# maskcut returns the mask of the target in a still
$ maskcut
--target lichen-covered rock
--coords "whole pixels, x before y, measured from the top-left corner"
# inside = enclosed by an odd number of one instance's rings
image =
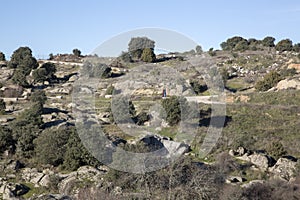
[[[279,158],[275,165],[268,170],[276,176],[274,177],[278,177],[281,178],[285,180],[290,180],[295,174],[296,166],[296,162],[291,160],[287,158]]]

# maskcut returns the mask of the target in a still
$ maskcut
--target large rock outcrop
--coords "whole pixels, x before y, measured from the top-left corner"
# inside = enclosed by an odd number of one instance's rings
[[[269,168],[269,171],[275,175],[275,177],[277,177],[288,181],[295,175],[296,167],[297,162],[294,161],[290,159],[286,158],[279,158],[275,165],[273,167]]]

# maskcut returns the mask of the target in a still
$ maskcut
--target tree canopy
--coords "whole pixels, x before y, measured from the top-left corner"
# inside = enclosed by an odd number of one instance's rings
[[[14,73],[12,78],[13,82],[19,85],[26,87],[29,85],[26,79],[26,78],[30,73],[32,70],[37,68],[38,67],[38,63],[36,59],[32,56],[32,52],[30,48],[28,47],[21,47],[14,51],[10,61],[8,63],[8,67],[16,69]]]
[[[76,48],[77,49],[73,49],[73,54],[78,57],[82,56],[81,55],[81,51],[80,50]]]
[[[227,41],[220,44],[222,45],[220,45],[223,50],[229,50],[227,51],[234,50],[244,50],[248,49],[248,40],[247,40],[242,37],[238,36],[234,36],[234,37],[227,39]]]
[[[284,39],[280,41],[276,44],[275,48],[276,50],[281,52],[286,51],[292,51],[293,49],[293,42],[289,39]]]
[[[5,56],[6,55],[2,52],[0,52],[0,61],[6,61]]]
[[[145,49],[150,49],[152,53],[151,53],[153,56],[154,52],[155,42],[152,40],[146,37],[132,37],[128,45],[128,50],[132,58],[132,59],[137,60],[141,59],[143,52]],[[148,51],[150,50],[146,50]]]
[[[154,50],[152,50],[149,48],[145,48],[142,53],[141,58],[141,60],[145,62],[149,62],[150,63],[155,61],[156,57],[153,51]]]
[[[35,82],[43,82],[52,79],[54,76],[55,71],[56,73],[56,69],[55,64],[47,62],[48,63],[45,63],[39,68],[33,71],[33,77]]]

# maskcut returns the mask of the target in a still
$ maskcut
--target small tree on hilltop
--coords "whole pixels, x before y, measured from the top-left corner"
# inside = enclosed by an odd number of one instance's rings
[[[132,58],[137,60],[141,58],[142,54],[144,49],[148,48],[152,50],[153,54],[154,52],[155,42],[152,40],[146,37],[134,37],[133,39],[132,37],[128,45],[128,50],[131,55]]]
[[[156,58],[155,54],[154,54],[153,50],[152,50],[149,48],[145,48],[142,53],[141,57],[142,61],[147,62],[154,62]]]
[[[78,57],[82,56],[81,55],[81,51],[80,50],[76,48],[77,49],[73,49],[73,54]]]
[[[292,51],[293,49],[293,42],[289,39],[285,39],[280,41],[276,44],[275,48],[276,50],[281,52],[286,51]]]
[[[270,36],[265,37],[262,41],[262,45],[268,47],[274,47],[275,46],[274,41],[275,43],[275,38]]]
[[[21,47],[14,51],[14,52],[8,64],[8,67],[13,68],[23,68],[24,72],[26,71],[25,75],[27,75],[30,73],[31,69],[36,69],[38,66],[37,60],[32,56],[32,52],[30,48],[28,47]]]
[[[6,55],[2,52],[0,52],[0,61],[6,61],[5,56]]]
[[[28,82],[27,82],[26,78],[30,73],[32,70],[37,68],[38,67],[38,63],[36,59],[32,56],[32,52],[30,48],[28,47],[21,47],[14,51],[10,61],[8,63],[8,67],[16,69],[14,73],[12,78],[13,82],[21,86],[25,87],[29,86]]]
[[[203,50],[201,46],[199,45],[197,45],[195,49],[197,54],[202,54],[203,52]]]

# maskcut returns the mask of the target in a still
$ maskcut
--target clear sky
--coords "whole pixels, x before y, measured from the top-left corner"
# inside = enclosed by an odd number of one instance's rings
[[[237,35],[247,38],[254,38],[261,39],[269,35],[275,37],[277,42],[282,39],[289,38],[295,43],[300,42],[300,0],[209,0],[204,1],[198,0],[188,0],[184,1],[174,0],[150,0],[146,1],[138,0],[83,0],[79,1],[75,0],[0,0],[0,7],[1,31],[0,36],[0,50],[9,57],[15,49],[21,46],[29,46],[37,57],[46,57],[51,53],[71,53],[73,48],[79,48],[83,54],[88,54],[103,42],[120,33],[143,27],[155,27],[177,31],[189,37],[199,44],[206,50],[211,47],[220,48],[219,44],[228,38]]]

